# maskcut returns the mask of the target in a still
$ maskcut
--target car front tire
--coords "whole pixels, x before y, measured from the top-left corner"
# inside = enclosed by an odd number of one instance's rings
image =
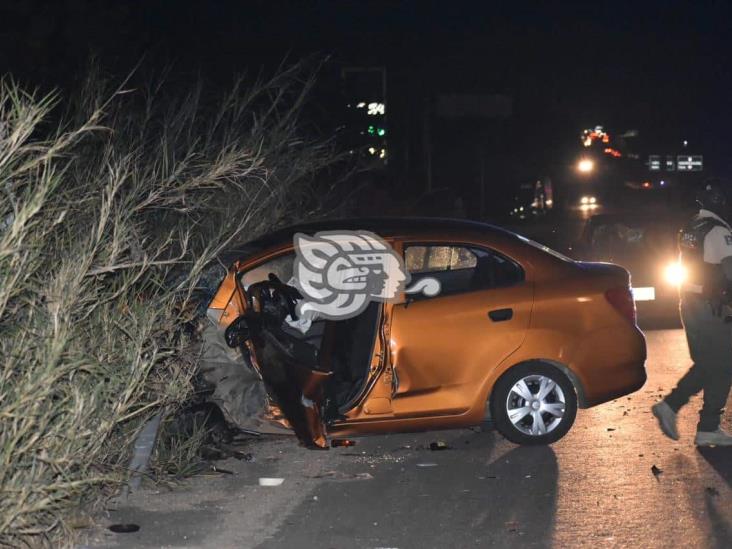
[[[564,373],[551,365],[539,362],[532,362],[518,365],[510,369],[496,382],[491,398],[491,412],[497,430],[507,439],[520,445],[541,445],[550,444],[559,440],[569,431],[575,419],[577,410],[577,399],[575,390],[571,382]]]

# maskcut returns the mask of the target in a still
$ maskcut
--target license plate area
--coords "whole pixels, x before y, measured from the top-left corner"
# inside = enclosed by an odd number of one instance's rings
[[[633,287],[632,290],[633,296],[635,301],[653,301],[656,299],[654,287]]]

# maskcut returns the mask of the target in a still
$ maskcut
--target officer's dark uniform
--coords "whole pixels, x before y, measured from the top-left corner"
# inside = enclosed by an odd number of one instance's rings
[[[720,425],[720,418],[732,384],[732,324],[725,322],[725,317],[729,315],[727,289],[730,285],[729,259],[723,264],[723,259],[732,257],[732,229],[721,217],[709,210],[703,209],[680,231],[679,246],[682,262],[688,273],[688,277],[681,288],[681,316],[686,333],[693,366],[682,378],[676,387],[664,400],[675,413],[689,401],[690,397],[702,390],[704,394],[704,402],[697,429],[698,433],[709,433],[717,431]]]

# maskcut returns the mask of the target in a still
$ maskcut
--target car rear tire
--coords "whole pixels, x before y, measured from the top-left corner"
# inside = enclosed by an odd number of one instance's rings
[[[575,390],[571,382],[564,373],[549,364],[538,362],[531,362],[518,365],[510,369],[496,382],[491,398],[491,412],[497,430],[507,439],[520,445],[541,445],[550,444],[560,439],[568,432],[575,420],[577,409],[577,399]]]

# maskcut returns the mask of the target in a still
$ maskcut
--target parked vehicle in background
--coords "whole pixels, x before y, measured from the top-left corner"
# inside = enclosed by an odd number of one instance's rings
[[[677,235],[685,219],[681,214],[659,214],[650,212],[644,213],[617,213],[593,215],[587,220],[579,240],[573,247],[574,258],[586,261],[616,263],[629,271],[639,318],[642,321],[659,319],[679,322],[678,303],[678,289],[687,274],[678,260]]]

